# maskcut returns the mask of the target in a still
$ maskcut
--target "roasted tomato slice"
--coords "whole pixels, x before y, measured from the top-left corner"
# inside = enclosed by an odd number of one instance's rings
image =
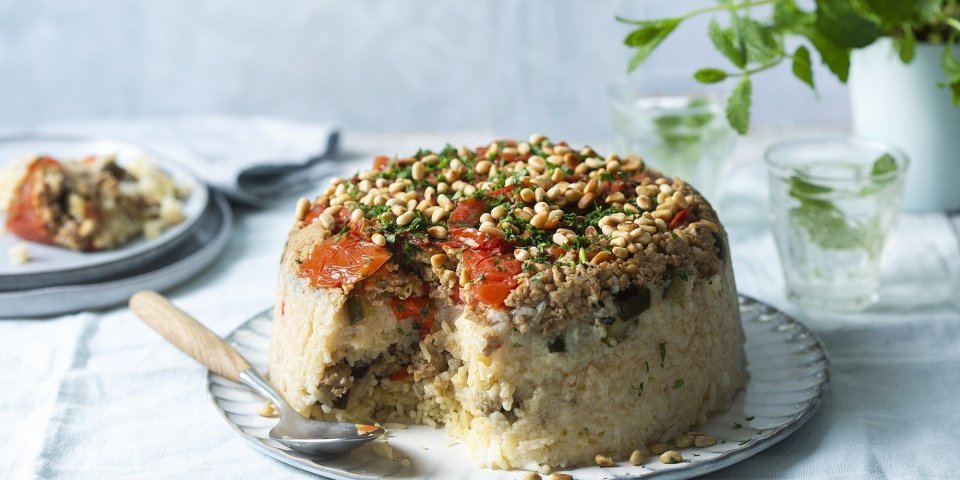
[[[315,246],[308,259],[300,265],[299,276],[311,279],[312,285],[326,287],[337,287],[354,284],[377,271],[390,257],[390,253],[384,248],[376,245],[369,241],[352,236],[332,236]]]
[[[461,201],[449,215],[448,224],[452,226],[467,227],[474,227],[478,225],[482,214],[486,212],[486,205],[482,200],[471,198]]]
[[[475,290],[479,302],[495,307],[502,307],[504,301],[518,283],[514,277],[522,271],[522,266],[521,262],[509,256],[503,255],[497,251],[486,252],[470,250],[465,250],[463,254],[463,261],[470,277],[476,284]]]
[[[29,165],[23,181],[8,208],[8,214],[6,220],[6,227],[17,236],[26,240],[48,244],[53,242],[52,234],[47,228],[40,211],[40,199],[38,195],[36,181],[42,181],[41,170],[46,167],[60,168],[60,163],[51,157],[39,157]]]

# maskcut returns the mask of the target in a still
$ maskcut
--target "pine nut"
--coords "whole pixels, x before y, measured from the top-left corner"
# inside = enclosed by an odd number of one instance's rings
[[[606,261],[610,258],[610,254],[606,251],[600,251],[595,255],[591,261],[591,264],[598,265]]]
[[[661,455],[669,450],[669,446],[663,443],[653,443],[648,446],[648,449],[652,455]]]
[[[475,172],[482,175],[487,174],[492,166],[491,162],[487,160],[480,160],[475,166]]]
[[[302,221],[311,207],[310,201],[306,198],[301,197],[298,201],[296,207],[296,218],[298,221]]]
[[[443,254],[436,254],[430,257],[431,265],[434,269],[439,269],[443,268],[445,261],[446,263],[447,255]]]
[[[329,230],[333,228],[335,224],[335,218],[331,215],[326,213],[322,213],[319,217],[320,222],[323,227]]]
[[[378,233],[374,233],[371,237],[372,242],[377,245],[382,247],[386,245],[386,239],[382,234]]]
[[[425,177],[425,167],[421,161],[416,161],[412,166],[412,176],[414,180],[419,181],[423,180]]]
[[[590,192],[584,194],[579,200],[577,204],[578,208],[582,210],[587,208],[592,205],[596,196],[594,193]]]
[[[397,217],[396,222],[399,226],[405,226],[409,224],[415,218],[415,213],[411,211],[408,211]]]
[[[678,451],[670,450],[660,455],[660,462],[664,464],[675,464],[680,463],[684,460],[682,456]]]
[[[503,236],[503,232],[499,229],[492,223],[485,223],[480,226],[479,230],[484,233],[488,234],[492,237],[499,238]]]
[[[694,445],[698,448],[703,448],[712,446],[716,445],[717,441],[716,437],[708,435],[699,435],[694,438]]]
[[[531,226],[539,229],[543,229],[547,222],[548,218],[548,214],[544,211],[533,216],[530,221]]]
[[[433,237],[439,239],[443,239],[447,237],[447,230],[444,226],[435,225],[427,229],[428,234]]]
[[[601,467],[609,467],[615,465],[611,457],[599,454],[597,454],[594,459],[596,464]]]

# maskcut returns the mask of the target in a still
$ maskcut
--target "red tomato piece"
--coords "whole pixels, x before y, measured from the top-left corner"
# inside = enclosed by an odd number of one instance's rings
[[[562,247],[554,245],[547,248],[547,250],[553,260],[556,260],[565,255],[566,251]]]
[[[515,190],[519,185],[514,184],[497,189],[489,192],[487,195],[491,197],[495,197],[503,195],[507,195]]]
[[[38,174],[39,170],[46,166],[54,166],[60,169],[60,163],[51,157],[40,157],[33,161],[28,167],[24,180],[17,193],[10,203],[6,223],[6,228],[19,237],[29,241],[48,244],[53,242],[52,234],[48,229],[41,215],[34,181],[38,179],[42,180]]]
[[[406,381],[412,378],[412,374],[408,370],[407,366],[403,366],[401,369],[396,371],[389,376],[389,380],[394,381]]]
[[[471,278],[477,282],[476,291],[479,302],[495,307],[502,307],[504,301],[512,290],[517,286],[518,282],[514,277],[522,271],[522,263],[514,258],[502,254],[498,251],[483,252],[466,249],[463,253],[463,260]]]
[[[365,219],[361,218],[358,222],[350,222],[351,209],[346,208],[341,208],[335,218],[337,222],[331,231],[339,232],[342,227],[349,223],[349,228],[352,233],[358,235],[361,233],[364,225]],[[305,215],[303,222],[309,225],[313,223],[323,212],[327,208],[318,203],[313,206]]]
[[[453,211],[449,214],[448,224],[454,226],[474,227],[479,224],[480,218],[487,208],[485,203],[477,199],[471,198],[461,201]]]
[[[313,205],[311,209],[307,212],[303,220],[303,222],[309,225],[310,224],[323,213],[324,209],[319,203]]]
[[[688,209],[683,209],[678,212],[673,218],[668,225],[670,229],[674,229],[679,227],[682,225],[686,225],[685,221],[688,215]]]
[[[376,245],[369,241],[352,236],[334,236],[326,239],[314,247],[309,258],[300,265],[299,276],[310,279],[313,285],[325,287],[339,287],[345,285],[351,285],[367,277],[377,271],[390,257],[390,253],[384,248]]]
[[[374,170],[381,171],[389,164],[389,157],[380,155],[382,156],[376,156],[374,160],[373,167]]]

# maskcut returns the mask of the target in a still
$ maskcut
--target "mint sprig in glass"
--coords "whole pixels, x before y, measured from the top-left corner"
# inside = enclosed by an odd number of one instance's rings
[[[881,255],[887,238],[897,219],[901,201],[903,179],[907,166],[907,157],[897,149],[879,142],[851,137],[817,137],[781,142],[771,147],[766,154],[770,185],[770,213],[781,259],[788,298],[804,306],[835,311],[861,310],[876,302],[879,294]]]

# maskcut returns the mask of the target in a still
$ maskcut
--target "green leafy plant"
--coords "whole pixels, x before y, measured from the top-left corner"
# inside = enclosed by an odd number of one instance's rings
[[[789,61],[794,77],[815,90],[811,48],[831,72],[844,84],[848,80],[851,50],[866,47],[882,37],[890,37],[901,60],[905,63],[912,61],[918,42],[941,43],[946,45],[941,63],[948,79],[942,86],[950,89],[953,103],[960,108],[960,63],[954,55],[953,47],[960,35],[960,0],[816,0],[813,11],[801,9],[795,0],[718,0],[717,5],[694,10],[681,16],[648,20],[635,20],[617,17],[618,21],[635,27],[625,38],[625,44],[636,52],[628,64],[628,72],[637,69],[661,43],[685,20],[702,15],[722,13],[729,17],[725,26],[713,17],[708,26],[707,34],[713,45],[735,68],[729,69],[712,67],[699,69],[692,76],[701,83],[715,83],[731,79],[737,82],[728,100],[726,115],[731,126],[741,134],[746,134],[749,125],[753,76]],[[772,6],[772,14],[762,20],[751,17],[755,8]],[[787,50],[786,41],[789,37],[799,39],[801,44],[791,51]]]

